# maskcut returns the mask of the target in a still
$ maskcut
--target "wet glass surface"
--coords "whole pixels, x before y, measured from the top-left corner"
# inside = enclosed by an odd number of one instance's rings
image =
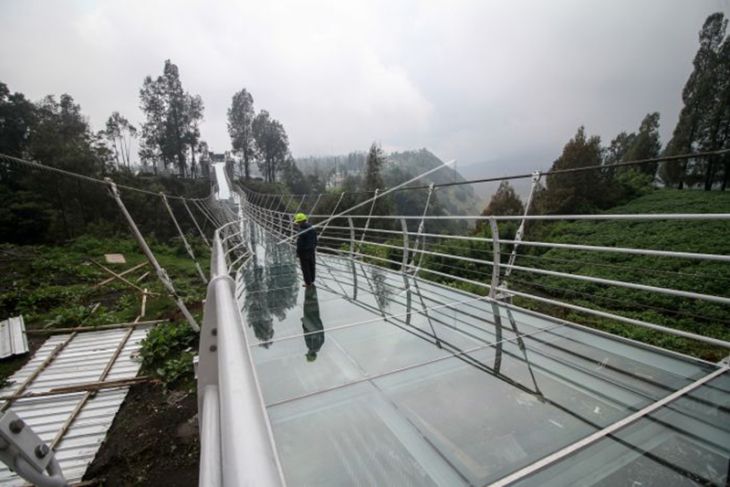
[[[649,415],[567,458],[525,479],[514,485],[527,486],[537,485],[552,486],[574,485],[611,486],[617,485],[670,487],[677,486],[711,485],[727,486],[730,463],[730,375],[726,373],[686,395]]]
[[[253,232],[255,254],[237,278],[238,296],[254,361],[287,479],[293,485],[340,485],[366,483],[381,485],[430,485],[487,484],[596,431],[652,403],[714,370],[714,366],[558,322],[526,311],[488,303],[484,299],[387,270],[320,253],[317,260],[316,288],[303,288],[296,257],[288,245],[279,246],[261,231]]]

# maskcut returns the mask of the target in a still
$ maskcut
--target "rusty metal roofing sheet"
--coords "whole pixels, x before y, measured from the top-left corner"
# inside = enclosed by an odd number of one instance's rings
[[[8,318],[7,320],[0,322],[0,359],[15,355],[27,353],[29,351],[24,321],[22,316]]]
[[[26,390],[26,392],[43,392],[54,388],[77,385],[97,381],[129,329],[113,329],[101,331],[81,333],[74,337],[51,363]],[[93,460],[127,393],[127,388],[101,390],[89,400],[56,448],[56,456],[68,481],[73,482],[81,480],[88,466]],[[66,394],[17,400],[10,408],[17,414],[48,444],[52,441],[85,393],[78,392]],[[145,326],[134,330],[114,364],[106,380],[115,380],[133,378],[137,375],[140,365],[136,355],[150,326]],[[27,364],[10,378],[10,384],[0,391],[0,395],[13,394],[59,344],[68,338],[69,334],[51,336]],[[0,486],[26,485],[24,481],[12,472],[4,465],[0,464]]]

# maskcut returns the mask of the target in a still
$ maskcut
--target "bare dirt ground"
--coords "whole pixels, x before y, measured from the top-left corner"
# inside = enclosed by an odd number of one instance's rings
[[[101,486],[198,486],[199,439],[198,434],[196,394],[178,391],[166,392],[160,384],[141,384],[131,388],[127,397],[115,419],[106,439],[86,473],[84,480],[98,480]]]

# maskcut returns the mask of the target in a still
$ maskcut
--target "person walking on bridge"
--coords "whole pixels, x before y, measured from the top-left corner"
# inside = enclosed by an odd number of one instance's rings
[[[300,261],[305,287],[309,287],[314,285],[315,277],[316,255],[317,237],[316,231],[308,221],[308,217],[303,213],[297,213],[294,218],[294,223],[297,224],[300,232],[297,238],[297,255]]]

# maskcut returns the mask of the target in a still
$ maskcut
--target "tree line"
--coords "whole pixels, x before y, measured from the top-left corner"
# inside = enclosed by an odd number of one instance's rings
[[[93,131],[81,109],[71,95],[48,96],[37,102],[30,101],[23,93],[13,91],[0,81],[0,154],[40,162],[44,165],[99,179],[109,175],[118,183],[139,187],[152,191],[153,195],[122,191],[129,211],[134,215],[146,215],[136,221],[145,234],[167,239],[177,233],[155,193],[162,191],[193,196],[205,196],[209,190],[207,183],[174,178],[152,178],[136,177],[129,171],[131,148],[129,137],[136,129],[118,114],[114,114],[105,130]],[[64,241],[86,233],[108,236],[118,232],[129,232],[114,202],[109,198],[104,185],[28,168],[5,158],[0,158],[0,241],[19,243],[54,242]],[[175,211],[185,211],[173,200]],[[111,146],[109,138],[114,138],[116,146]],[[188,228],[188,221],[180,221]]]
[[[582,125],[564,147],[562,153],[551,165],[550,171],[596,166],[600,169],[548,176],[536,194],[534,211],[541,213],[586,213],[609,208],[626,202],[651,190],[657,186],[678,188],[699,187],[707,191],[714,189],[725,191],[730,181],[730,154],[658,163],[654,162],[628,167],[615,167],[616,163],[677,155],[730,149],[730,35],[726,35],[728,21],[722,13],[714,13],[707,18],[699,33],[699,47],[693,62],[693,69],[685,84],[682,94],[683,105],[671,138],[664,148],[659,135],[660,114],[656,112],[647,114],[640,123],[637,132],[621,132],[604,147],[599,136],[587,134]],[[524,211],[521,201],[509,184],[505,182],[499,187],[483,214],[518,214]]]
[[[228,130],[234,152],[238,154],[239,160],[240,172],[245,180],[249,180],[251,176],[251,165],[255,161],[265,181],[271,183],[276,183],[278,173],[292,170],[292,166],[296,167],[290,152],[288,137],[282,123],[272,117],[267,110],[262,110],[255,115],[253,96],[244,88],[233,95],[231,106],[227,111],[228,125]]]

